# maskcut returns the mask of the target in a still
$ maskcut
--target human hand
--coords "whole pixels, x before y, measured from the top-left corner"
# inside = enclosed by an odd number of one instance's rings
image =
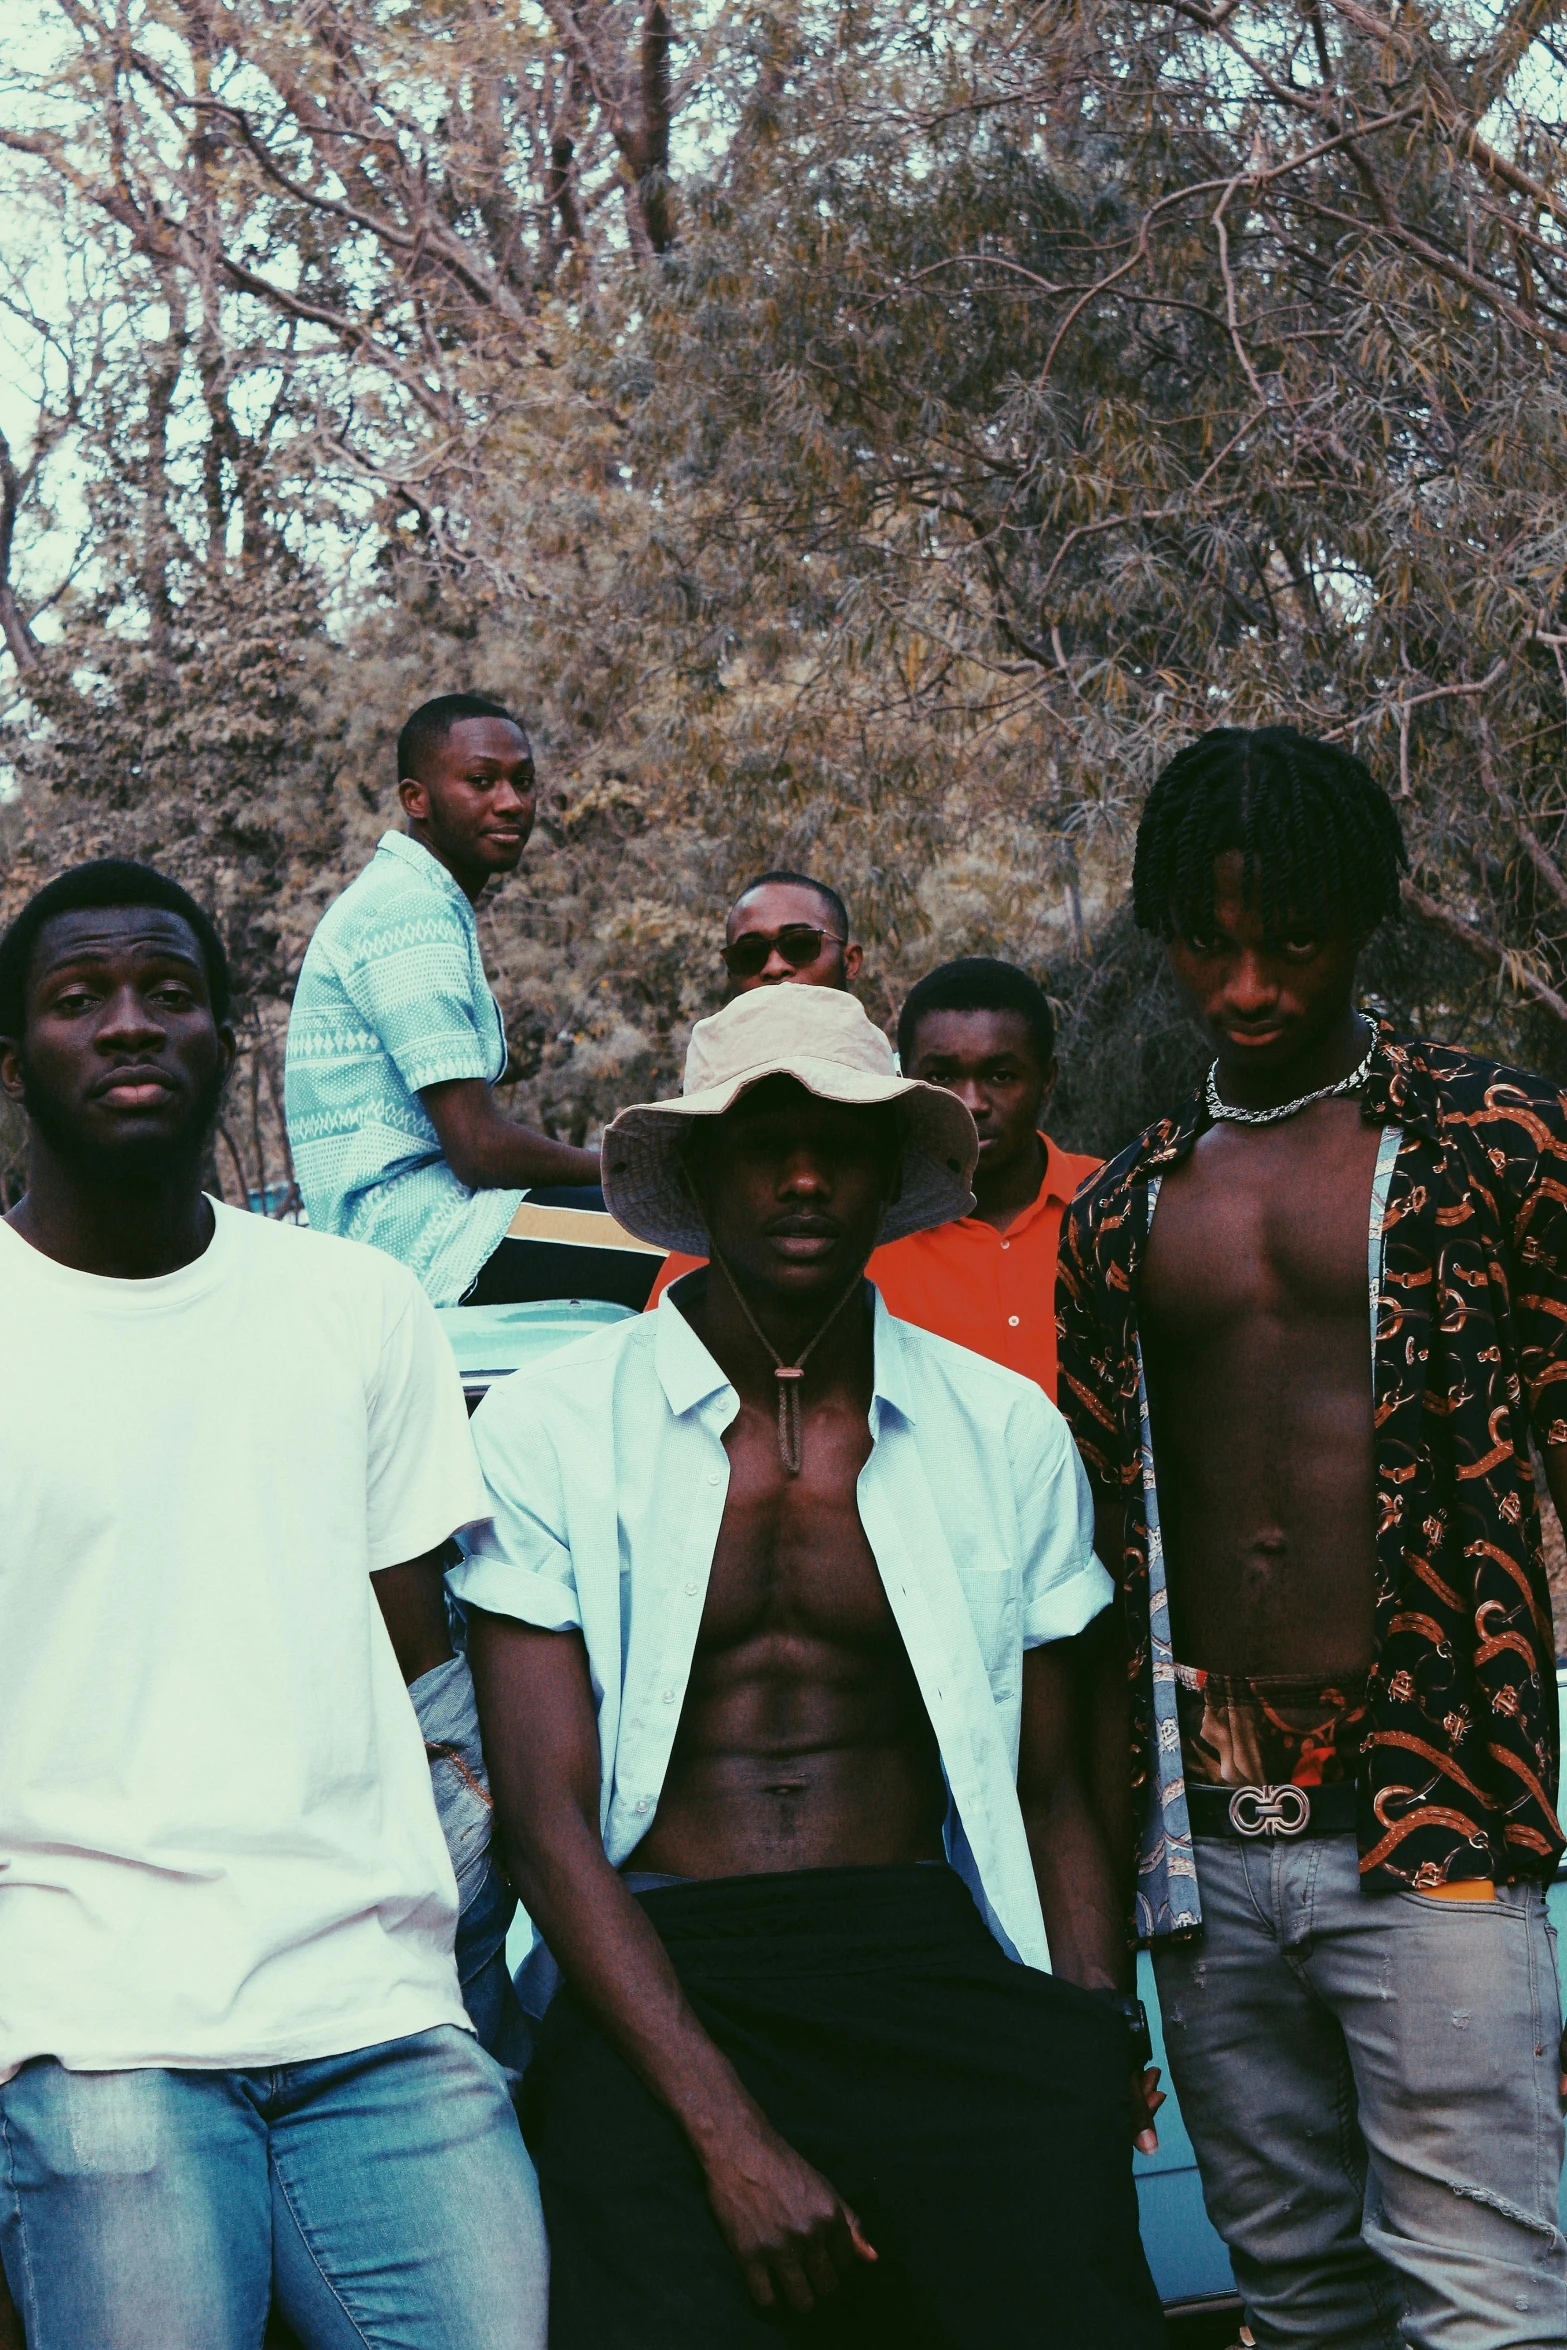
[[[833,2187],[774,2131],[759,2112],[747,2113],[704,2160],[709,2199],[720,2229],[740,2265],[753,2301],[764,2310],[781,2304],[804,2316],[835,2290],[854,2259],[872,2262],[879,2256],[866,2239],[857,2216]]]
[[[1155,2121],[1158,2110],[1166,2100],[1166,2095],[1158,2086],[1161,2076],[1159,2067],[1149,2066],[1140,2073],[1133,2073],[1131,2084],[1131,2103],[1135,2146],[1138,2151],[1151,2154],[1157,2150],[1159,2141]]]

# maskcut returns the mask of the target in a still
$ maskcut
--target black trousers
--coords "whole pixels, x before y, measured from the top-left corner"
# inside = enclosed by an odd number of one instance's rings
[[[701,2021],[781,2134],[848,2199],[879,2254],[807,2319],[756,2310],[712,2216],[697,2163],[678,2127],[563,1990],[551,2005],[526,2082],[526,2117],[551,2243],[550,2350],[763,2350],[784,2341],[850,2350],[1159,2350],[1164,2320],[1141,2247],[1133,2182],[1125,2031],[1089,1994],[1006,1959],[953,1871],[921,1866],[816,1871],[676,1885],[641,1896]]]

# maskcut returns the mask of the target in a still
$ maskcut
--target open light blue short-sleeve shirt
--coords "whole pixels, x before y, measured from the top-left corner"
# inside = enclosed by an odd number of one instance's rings
[[[432,854],[402,833],[387,832],[367,867],[323,915],[304,960],[289,1021],[285,1067],[285,1109],[296,1178],[312,1226],[379,1247],[409,1266],[437,1305],[459,1301],[503,1237],[524,1194],[520,1188],[471,1190],[453,1174],[419,1093],[433,1084],[478,1077],[493,1085],[505,1070],[507,1051],[502,1017],[484,972],[473,906],[450,873]]]
[[[587,1647],[601,1743],[601,1824],[608,1859],[622,1866],[653,1822],[681,1714],[728,1489],[729,1461],[722,1437],[740,1409],[735,1391],[667,1292],[656,1311],[585,1339],[494,1385],[474,1418],[473,1433],[490,1494],[493,1521],[463,1537],[467,1555],[448,1580],[459,1599],[547,1630],[580,1630]],[[945,1847],[1002,1948],[1034,1968],[1049,1968],[1048,1948],[1017,1790],[1024,1650],[1076,1634],[1110,1602],[1113,1586],[1094,1552],[1089,1483],[1063,1418],[1034,1382],[890,1315],[875,1297],[872,1450],[857,1483],[859,1514],[938,1743],[950,1797]]]

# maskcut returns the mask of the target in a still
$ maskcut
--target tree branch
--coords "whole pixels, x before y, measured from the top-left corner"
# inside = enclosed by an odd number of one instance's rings
[[[1401,898],[1420,918],[1472,954],[1488,968],[1503,974],[1510,984],[1552,1013],[1556,1019],[1567,1025],[1567,1000],[1525,967],[1515,951],[1507,949],[1461,917],[1428,896],[1406,877],[1401,883]]]

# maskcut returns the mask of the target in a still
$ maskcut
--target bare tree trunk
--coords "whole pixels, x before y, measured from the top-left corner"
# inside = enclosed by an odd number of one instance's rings
[[[24,675],[38,663],[39,649],[18,603],[11,574],[14,537],[23,485],[6,436],[0,430],[0,631],[20,673]],[[0,2350],[4,2350],[3,2337],[0,2333]]]
[[[169,315],[169,332],[153,356],[147,382],[146,483],[142,547],[142,586],[148,614],[149,643],[156,658],[167,662],[173,610],[169,579],[171,548],[176,539],[170,514],[169,439],[173,406],[187,351],[187,302],[172,266],[159,271],[160,285]]]
[[[644,20],[640,61],[641,131],[642,154],[638,182],[638,195],[649,241],[655,253],[668,251],[674,242],[674,202],[669,172],[671,119],[670,50],[673,38],[671,18],[663,0],[652,0]]]

